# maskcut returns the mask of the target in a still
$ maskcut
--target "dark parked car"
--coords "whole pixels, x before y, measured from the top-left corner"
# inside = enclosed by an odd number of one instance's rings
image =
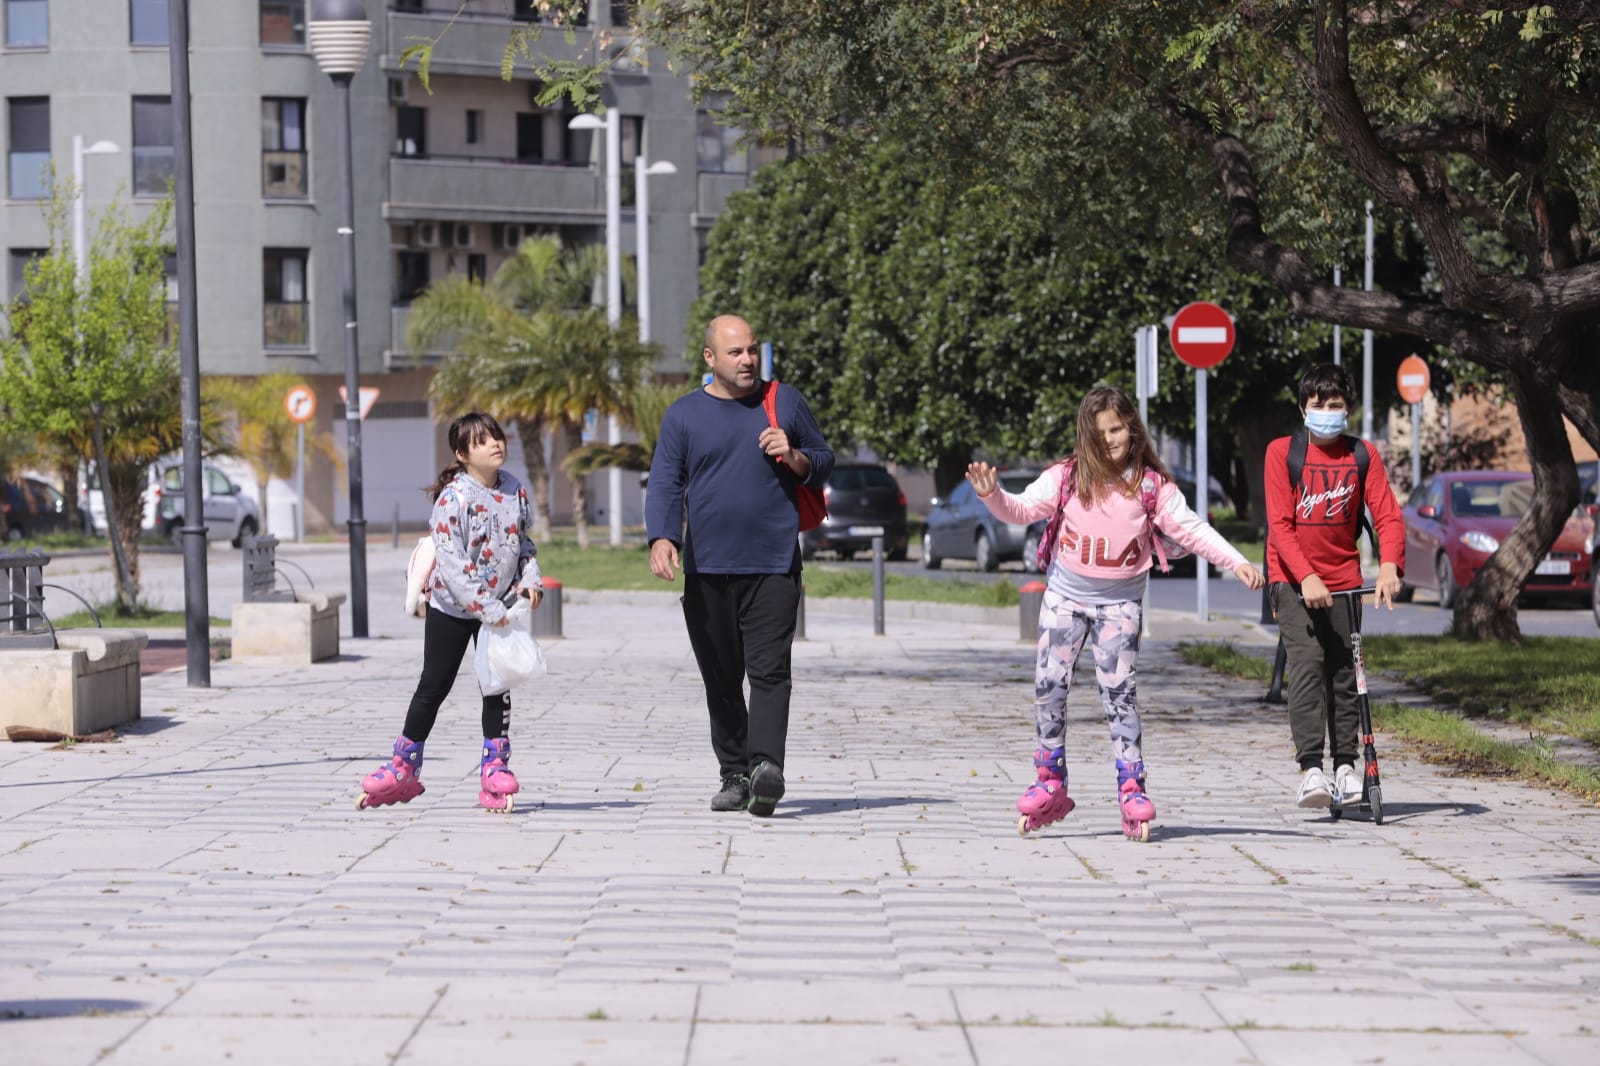
[[[24,478],[20,480],[0,483],[0,527],[8,540],[19,540],[53,532],[64,532],[70,528],[65,500],[61,493],[48,483],[32,478]]]
[[[995,517],[977,496],[970,483],[963,480],[944,498],[934,498],[922,533],[922,560],[925,568],[938,569],[945,559],[972,560],[980,570],[993,571],[1004,561],[1021,560],[1027,570],[1034,570],[1037,548],[1045,523],[1040,520],[1025,526],[1006,523]],[[1038,471],[1016,470],[999,472],[1000,486],[1010,493],[1020,493],[1039,475]]]
[[[1405,572],[1400,599],[1409,599],[1415,588],[1437,593],[1441,607],[1452,608],[1460,592],[1471,580],[1524,514],[1532,495],[1533,475],[1524,472],[1474,471],[1438,473],[1424,479],[1411,494],[1402,510],[1405,526]],[[1592,602],[1594,519],[1582,505],[1571,515],[1552,548],[1523,585],[1526,593],[1563,595],[1584,602]]]
[[[829,515],[818,528],[800,533],[799,541],[802,557],[809,560],[819,551],[832,551],[842,558],[849,558],[853,553],[871,551],[874,536],[882,536],[887,560],[905,560],[907,552],[906,498],[892,474],[884,466],[873,464],[837,464],[823,489]]]

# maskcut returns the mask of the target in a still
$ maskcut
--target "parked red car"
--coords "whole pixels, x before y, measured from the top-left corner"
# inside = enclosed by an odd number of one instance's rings
[[[1410,495],[1402,510],[1405,526],[1405,571],[1400,599],[1408,599],[1416,588],[1437,593],[1441,607],[1452,608],[1460,592],[1514,528],[1529,504],[1533,489],[1532,473],[1497,471],[1442,472],[1425,478]],[[1581,604],[1589,602],[1592,594],[1595,520],[1582,505],[1572,514],[1553,546],[1524,584],[1525,593],[1566,596]]]

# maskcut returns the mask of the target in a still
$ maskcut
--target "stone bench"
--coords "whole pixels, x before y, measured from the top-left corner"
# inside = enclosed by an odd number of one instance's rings
[[[337,657],[339,653],[339,609],[346,599],[343,593],[326,594],[308,590],[295,593],[293,601],[242,602],[235,605],[231,622],[232,641],[231,656],[236,661],[265,662],[295,664],[310,663]]]
[[[113,629],[72,629],[55,631],[57,648],[10,648],[0,655],[0,683],[7,695],[0,703],[0,738],[4,737],[4,726],[29,726],[72,735],[86,735],[141,718],[140,657],[149,639],[144,632]]]

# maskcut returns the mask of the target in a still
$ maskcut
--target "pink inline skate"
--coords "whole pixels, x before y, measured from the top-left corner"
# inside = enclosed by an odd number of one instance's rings
[[[480,768],[480,803],[485,810],[511,814],[514,808],[514,796],[520,789],[519,783],[507,766],[511,751],[509,739],[501,738],[485,739]]]
[[[1020,816],[1017,823],[1018,834],[1024,836],[1060,820],[1074,809],[1076,803],[1068,796],[1063,746],[1049,751],[1041,747],[1036,750],[1034,761],[1038,779],[1016,803]]]
[[[1156,808],[1144,791],[1144,768],[1142,762],[1126,764],[1119,760],[1116,763],[1118,773],[1119,787],[1118,799],[1121,812],[1123,832],[1128,839],[1140,842],[1148,842],[1150,835],[1150,823],[1156,816]]]
[[[408,802],[426,791],[419,778],[423,757],[423,743],[411,741],[402,735],[394,743],[392,760],[367,776],[362,783],[362,793],[357,800],[357,810]]]

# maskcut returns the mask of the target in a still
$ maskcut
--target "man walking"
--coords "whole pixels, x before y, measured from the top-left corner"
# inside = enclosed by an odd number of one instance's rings
[[[799,522],[795,489],[800,483],[821,486],[832,471],[835,458],[799,391],[786,386],[776,393],[776,425],[771,425],[762,403],[769,385],[759,377],[759,345],[747,321],[725,314],[708,323],[703,354],[712,381],[672,404],[663,418],[650,473],[645,515],[652,573],[670,583],[680,566],[684,573],[683,607],[689,637],[706,690],[712,743],[721,773],[721,786],[710,802],[713,811],[748,809],[754,816],[769,817],[785,791],[783,772],[791,687],[791,653],[800,595]],[[743,692],[747,677],[750,691],[748,707]]]

